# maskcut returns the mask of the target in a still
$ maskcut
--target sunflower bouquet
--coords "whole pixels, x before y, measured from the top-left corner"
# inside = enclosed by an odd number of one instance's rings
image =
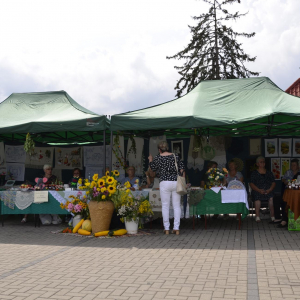
[[[67,200],[65,204],[61,203],[60,206],[63,209],[65,209],[73,215],[83,215],[81,216],[85,219],[88,219],[89,217],[89,211],[87,203],[87,198],[82,195],[82,192],[78,192],[76,197],[73,195],[69,196],[70,200],[71,201]]]
[[[117,182],[116,178],[119,176],[119,171],[115,170],[110,172],[108,171],[107,170],[106,175],[100,178],[99,179],[98,174],[94,174],[91,181],[87,179],[82,180],[81,177],[78,182],[81,186],[80,185],[79,189],[86,191],[86,193],[85,197],[89,200],[100,202],[101,201],[105,201],[112,200],[113,202],[113,196],[116,192]]]
[[[224,168],[221,170],[217,168],[210,168],[206,173],[208,176],[208,178],[210,185],[220,185],[223,179],[228,176],[228,170],[225,168]]]

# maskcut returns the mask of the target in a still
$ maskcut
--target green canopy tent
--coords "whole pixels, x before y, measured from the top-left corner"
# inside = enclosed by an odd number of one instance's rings
[[[62,145],[77,144],[88,144],[103,141],[104,146],[106,142],[106,131],[109,127],[109,121],[106,116],[97,114],[88,110],[80,105],[75,101],[64,91],[56,91],[52,92],[28,93],[14,93],[11,95],[0,104],[0,140],[9,143],[24,143],[28,132],[30,133],[33,140],[38,144],[58,144]],[[105,151],[106,147],[104,147],[104,159],[105,157]]]
[[[28,132],[30,133],[36,142],[43,143],[85,143],[99,141],[103,139],[103,133],[109,126],[109,120],[103,115],[99,115],[88,110],[80,105],[75,101],[64,91],[56,91],[54,92],[28,93],[15,93],[10,96],[0,104],[0,141],[24,141]]]
[[[258,77],[254,78],[202,81],[190,92],[181,98],[143,109],[111,116],[111,131],[126,131],[141,136],[149,136],[165,133],[169,138],[177,136],[189,136],[197,129],[212,136],[224,135],[237,136],[300,135],[300,98],[287,94],[278,87],[268,77]]]

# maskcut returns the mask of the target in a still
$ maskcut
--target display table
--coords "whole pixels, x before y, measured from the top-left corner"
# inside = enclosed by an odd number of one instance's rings
[[[294,213],[294,219],[295,221],[299,218],[300,214],[300,190],[296,190],[286,189],[283,196],[283,200],[287,203],[288,208]]]
[[[61,209],[60,203],[64,203],[68,200],[70,200],[69,197],[71,194],[77,196],[78,191],[67,192],[61,191],[48,191],[48,202],[40,203],[33,203],[34,195],[34,191],[27,192],[15,191],[0,191],[0,216],[14,214],[69,214],[68,210]],[[10,205],[18,198],[19,195],[24,195],[22,194],[26,195],[26,201],[30,201],[31,197],[31,204],[27,208],[23,209],[18,208],[16,205],[14,206]],[[4,204],[4,200],[9,201],[10,207]],[[2,218],[2,227],[3,225],[3,216]]]
[[[199,202],[192,206],[190,210],[192,212],[193,216],[198,215],[205,215],[205,228],[207,228],[207,222],[206,215],[215,214],[239,214],[239,230],[241,223],[241,215],[243,220],[247,216],[249,212],[248,208],[248,203],[245,203],[244,198],[244,192],[242,189],[239,193],[235,193],[237,198],[232,201],[236,203],[222,203],[222,193],[232,192],[230,191],[223,190],[216,193],[211,190],[205,190],[205,193],[199,193]],[[198,192],[191,191],[191,197],[196,198],[193,194]],[[237,201],[240,194],[240,202]]]

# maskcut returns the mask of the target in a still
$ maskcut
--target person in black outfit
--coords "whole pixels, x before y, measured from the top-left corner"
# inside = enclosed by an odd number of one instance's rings
[[[261,156],[256,159],[256,164],[259,168],[251,173],[250,186],[252,190],[253,197],[253,201],[255,201],[256,222],[260,222],[260,213],[261,201],[268,201],[270,212],[271,217],[271,221],[275,220],[274,214],[273,197],[274,196],[273,191],[275,187],[275,179],[273,173],[270,171],[266,170],[265,165],[265,158]]]

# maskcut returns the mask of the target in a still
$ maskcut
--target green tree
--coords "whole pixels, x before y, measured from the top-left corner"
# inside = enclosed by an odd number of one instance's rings
[[[192,17],[199,23],[195,26],[189,26],[192,36],[190,43],[184,49],[173,56],[166,57],[169,59],[185,60],[183,66],[175,66],[181,76],[174,89],[177,90],[176,97],[180,97],[184,91],[188,92],[194,88],[200,81],[205,80],[231,79],[238,78],[247,78],[251,76],[258,76],[259,72],[252,72],[245,67],[245,62],[254,62],[257,57],[250,57],[241,47],[242,44],[237,41],[237,37],[241,36],[248,38],[254,37],[255,33],[240,33],[236,32],[230,27],[223,24],[227,21],[235,21],[242,16],[247,15],[236,12],[233,14],[223,7],[227,4],[232,4],[236,2],[240,3],[240,0],[202,0],[211,5],[209,9],[208,13],[204,13],[199,16]]]

